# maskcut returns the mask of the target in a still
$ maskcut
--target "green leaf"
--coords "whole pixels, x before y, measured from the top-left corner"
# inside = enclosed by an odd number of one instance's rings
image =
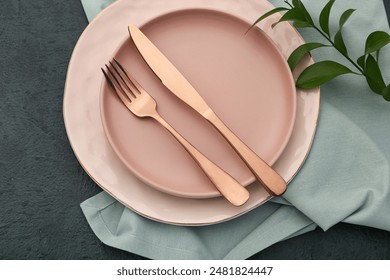
[[[278,12],[288,10],[290,9],[283,7],[277,7],[279,8],[275,8],[267,12],[261,16],[252,24],[248,30],[248,31],[252,28],[258,23],[268,17]]]
[[[315,43],[307,43],[300,46],[294,50],[291,54],[288,59],[288,63],[290,67],[291,71],[293,71],[304,55],[317,48],[327,46],[321,43],[317,43],[313,42]]]
[[[330,13],[332,7],[335,1],[336,0],[330,0],[325,6],[322,10],[320,14],[319,21],[321,27],[324,32],[330,37],[329,25],[329,21]]]
[[[382,92],[382,95],[385,100],[390,101],[390,84],[388,85],[387,86]]]
[[[365,69],[366,79],[370,87],[375,93],[382,94],[382,92],[385,88],[386,86],[383,79],[380,69],[377,62],[374,57],[370,54],[369,54],[366,61],[366,65]]]
[[[345,11],[341,16],[339,21],[339,25],[340,29],[341,29],[352,14],[355,10],[356,9],[349,9]]]
[[[308,22],[294,21],[293,24],[294,27],[297,28],[308,28],[313,26],[309,23]]]
[[[306,68],[301,74],[298,78],[296,82],[297,87],[306,89],[311,88],[317,87],[329,81],[338,76],[349,73],[354,73],[350,69],[345,66],[333,61],[322,61],[311,65]]]
[[[342,35],[341,30],[339,30],[335,35],[334,40],[334,44],[337,50],[341,52],[343,55],[348,56],[348,52],[345,45]]]
[[[358,65],[362,67],[364,70],[365,68],[365,60],[366,56],[364,55],[360,57],[357,59],[357,61]]]
[[[369,54],[378,50],[390,43],[390,35],[387,33],[383,31],[376,31],[372,33],[367,37],[365,48],[365,54]]]
[[[313,25],[313,21],[309,13],[306,9],[302,2],[299,0],[293,0],[292,2],[295,8],[297,8],[303,15],[306,20],[303,20]]]
[[[348,52],[341,32],[342,28],[348,19],[355,10],[351,9],[347,10],[341,15],[339,23],[339,31],[335,34],[334,41],[335,46],[337,50],[341,52],[343,55],[348,56]]]
[[[294,21],[301,22],[305,23],[310,24],[307,20],[305,16],[302,11],[296,8],[291,8],[293,9],[288,10],[281,18],[280,20],[272,25],[272,29],[273,28],[278,24],[285,21]]]

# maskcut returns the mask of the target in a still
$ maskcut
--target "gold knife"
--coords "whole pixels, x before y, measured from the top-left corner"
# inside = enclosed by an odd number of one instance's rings
[[[187,80],[178,70],[144,34],[135,25],[129,25],[128,28],[131,37],[141,55],[148,65],[166,87],[174,94],[206,119],[219,131],[235,150],[255,176],[258,181],[263,185],[267,192],[274,196],[281,196],[286,190],[286,184],[285,180],[230,130],[211,109],[199,94]]]

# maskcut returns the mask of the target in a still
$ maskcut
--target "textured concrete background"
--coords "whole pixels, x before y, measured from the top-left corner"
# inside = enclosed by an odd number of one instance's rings
[[[72,51],[79,36],[88,24],[79,0],[61,1],[44,0],[24,1],[0,0],[0,179],[0,259],[143,259],[136,255],[108,247],[100,242],[89,227],[78,204],[101,191],[85,173],[76,159],[67,140],[62,115],[62,103],[64,83],[68,64]],[[253,256],[254,259],[390,259],[390,232],[369,228],[343,224],[339,224],[325,233],[319,230],[279,243]],[[384,1],[389,6],[389,0]]]

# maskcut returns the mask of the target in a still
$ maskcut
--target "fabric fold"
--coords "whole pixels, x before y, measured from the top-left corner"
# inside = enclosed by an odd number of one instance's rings
[[[294,207],[272,203],[265,204],[238,219],[210,226],[190,227],[167,225],[149,220],[133,212],[125,207],[106,193],[103,192],[87,200],[81,204],[82,210],[92,229],[99,239],[107,245],[120,249],[129,251],[145,257],[156,259],[237,259],[246,258],[267,247],[279,241],[295,236],[298,232],[302,233],[313,229],[317,226]]]
[[[308,160],[309,164],[305,164],[292,183],[284,196],[290,203],[304,213],[318,225],[325,230],[329,228],[340,221],[355,220],[360,216],[360,224],[390,230],[390,220],[382,214],[390,212],[389,175],[390,169],[389,162],[373,140],[353,122],[341,112],[328,103],[323,101],[318,131]],[[315,183],[311,188],[306,187],[308,182]],[[364,216],[377,217],[374,219],[362,219]],[[335,134],[339,137],[328,137]],[[387,220],[389,223],[380,223]]]

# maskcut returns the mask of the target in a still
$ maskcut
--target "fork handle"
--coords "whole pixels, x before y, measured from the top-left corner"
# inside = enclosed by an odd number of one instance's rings
[[[225,138],[231,145],[253,173],[257,180],[261,183],[268,193],[274,196],[281,196],[286,190],[287,185],[284,179],[273,169],[234,134],[211,109],[204,115],[206,118]]]
[[[210,160],[198,150],[191,144],[182,136],[169,124],[157,113],[151,116],[169,131],[187,151],[193,158],[205,173],[222,195],[231,203],[236,206],[240,206],[244,204],[249,198],[249,191],[238,182],[230,175],[223,170]]]

